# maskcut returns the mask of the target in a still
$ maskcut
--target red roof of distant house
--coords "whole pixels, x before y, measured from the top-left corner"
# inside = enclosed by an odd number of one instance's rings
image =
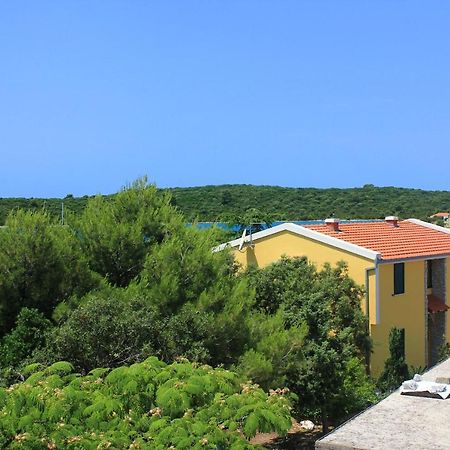
[[[444,255],[450,255],[450,237],[449,230],[442,228],[442,232],[436,228],[406,220],[398,222],[397,226],[385,222],[343,223],[339,224],[339,231],[334,231],[327,224],[313,225],[304,225],[304,227],[358,246],[378,252],[383,260],[398,260],[411,258]]]
[[[448,218],[450,215],[450,213],[448,212],[439,212],[435,214],[434,214],[430,217],[434,218],[435,217],[442,218]]]
[[[428,310],[433,313],[436,312],[442,312],[446,311],[450,309],[445,303],[445,301],[439,298],[432,294],[431,294],[427,296],[428,300]]]

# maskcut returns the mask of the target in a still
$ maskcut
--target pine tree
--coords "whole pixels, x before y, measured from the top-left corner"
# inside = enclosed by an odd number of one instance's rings
[[[405,359],[405,352],[404,329],[399,329],[395,327],[391,329],[389,337],[389,346],[390,356],[385,362],[384,369],[378,380],[378,387],[384,392],[388,392],[398,388],[402,383],[404,381],[410,377],[409,371]]]

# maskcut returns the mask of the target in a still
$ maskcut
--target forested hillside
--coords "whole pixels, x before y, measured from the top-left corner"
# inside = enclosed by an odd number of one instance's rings
[[[87,196],[81,197],[74,197],[70,195],[62,199],[56,198],[50,198],[46,199],[42,198],[0,198],[0,225],[3,225],[9,212],[15,209],[20,209],[30,211],[38,211],[44,208],[54,217],[61,217],[62,203],[64,203],[64,209],[67,211],[71,211],[78,215],[83,211],[86,206],[88,198]]]
[[[376,187],[372,185],[365,185],[364,187],[343,189],[290,188],[271,186],[231,185],[184,188],[175,188],[170,190],[178,206],[190,220],[197,216],[202,221],[213,221],[228,215],[239,215],[251,208],[255,208],[264,213],[274,216],[274,220],[296,220],[323,219],[333,214],[343,219],[368,218],[383,218],[387,215],[394,214],[402,218],[412,217],[425,218],[437,211],[448,211],[450,207],[450,191],[429,191],[391,187]]]
[[[271,215],[274,220],[301,220],[325,218],[333,214],[343,219],[368,218],[382,218],[393,213],[403,218],[414,217],[423,219],[438,211],[448,211],[450,207],[450,191],[430,191],[391,187],[376,187],[372,185],[366,185],[360,188],[337,189],[297,188],[287,188],[275,186],[233,185],[221,185],[219,186],[208,186],[165,189],[172,194],[173,201],[189,221],[196,219],[203,221],[219,221],[231,216],[243,215],[248,209],[255,208],[265,214]],[[18,207],[26,209],[37,210],[45,206],[52,216],[61,216],[61,203],[64,202],[65,209],[80,214],[87,204],[88,196],[75,198],[69,195],[62,199],[46,199],[0,198],[0,224],[3,224],[9,211]]]

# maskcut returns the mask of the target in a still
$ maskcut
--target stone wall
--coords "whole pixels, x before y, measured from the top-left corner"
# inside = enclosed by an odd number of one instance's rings
[[[435,313],[428,313],[428,326],[429,352],[428,359],[429,365],[433,365],[437,363],[439,358],[439,349],[445,343],[446,313],[444,312],[437,312]],[[446,300],[446,259],[435,259],[427,262],[427,264],[432,264],[432,291],[434,295],[445,302]]]
[[[436,312],[434,313],[428,313],[428,338],[430,343],[429,350],[429,366],[435,365],[439,359],[439,351],[441,347],[445,341],[445,316],[446,312]]]
[[[445,259],[437,259],[427,262],[432,264],[432,284],[433,294],[444,301],[446,300],[446,288],[445,284],[446,276],[446,268]]]

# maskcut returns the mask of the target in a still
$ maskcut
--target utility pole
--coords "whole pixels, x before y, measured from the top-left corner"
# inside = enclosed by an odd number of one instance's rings
[[[62,201],[61,206],[61,224],[64,225],[64,204]]]

